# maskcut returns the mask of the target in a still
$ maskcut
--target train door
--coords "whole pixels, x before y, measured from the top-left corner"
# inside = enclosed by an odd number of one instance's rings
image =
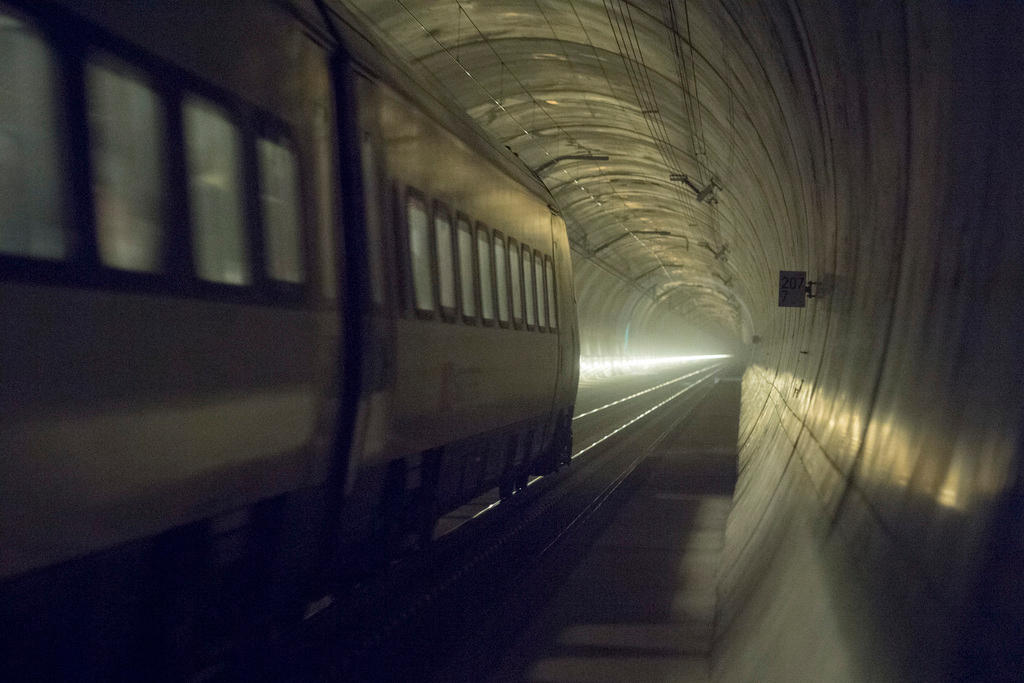
[[[380,517],[379,502],[385,498],[390,474],[380,461],[389,425],[394,349],[394,265],[387,256],[394,253],[392,222],[394,206],[378,125],[378,87],[374,77],[343,54],[334,59],[334,79],[339,105],[340,168],[344,211],[343,236],[345,247],[345,300],[341,309],[347,343],[343,363],[348,386],[352,387],[342,399],[341,424],[345,463],[343,501],[336,515],[340,548],[350,548],[372,538]]]
[[[360,439],[357,453],[362,462],[373,461],[384,448],[389,408],[390,389],[393,385],[396,293],[391,285],[395,282],[396,263],[387,256],[397,253],[392,218],[396,209],[394,191],[391,186],[378,123],[378,86],[370,76],[358,71],[354,77],[358,114],[358,129],[361,223],[350,227],[361,234],[361,251],[355,257],[360,259],[363,276],[359,293],[362,298],[362,375]]]

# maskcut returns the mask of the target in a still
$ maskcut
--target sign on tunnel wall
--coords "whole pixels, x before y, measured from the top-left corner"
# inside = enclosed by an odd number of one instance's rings
[[[805,307],[805,299],[806,271],[780,271],[779,286],[779,307]]]

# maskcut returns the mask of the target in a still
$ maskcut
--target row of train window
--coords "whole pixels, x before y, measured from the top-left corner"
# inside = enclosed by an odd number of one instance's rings
[[[452,214],[442,202],[434,201],[432,207],[424,195],[414,188],[408,188],[405,197],[405,224],[411,273],[412,304],[417,314],[423,317],[440,316],[442,320],[475,323],[478,319],[486,325],[555,332],[558,325],[555,271],[551,257],[479,222],[474,227],[471,219],[460,213]]]
[[[257,277],[299,286],[305,279],[297,158],[286,136],[253,134],[228,109],[197,93],[185,91],[178,97],[159,91],[149,73],[99,50],[87,56],[83,65],[84,109],[96,257],[106,268],[137,273],[170,274],[174,218],[170,213],[185,199],[190,236],[181,238],[191,244],[190,257],[195,276],[204,281],[239,286],[251,285]],[[67,165],[69,136],[62,133],[69,102],[62,101],[61,60],[39,30],[0,7],[0,254],[59,262],[73,258],[81,236],[65,226],[64,202],[69,200]],[[183,148],[185,182],[179,193],[169,181],[174,140]],[[169,130],[180,117],[180,131]],[[262,267],[253,263],[262,251]],[[255,186],[252,199],[246,189]]]

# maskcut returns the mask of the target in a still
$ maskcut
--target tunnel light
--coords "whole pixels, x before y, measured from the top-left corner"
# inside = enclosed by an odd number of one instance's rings
[[[711,354],[707,355],[642,357],[608,357],[580,356],[580,373],[583,378],[603,377],[624,374],[640,374],[657,370],[662,370],[674,366],[703,361],[729,358],[730,354]]]

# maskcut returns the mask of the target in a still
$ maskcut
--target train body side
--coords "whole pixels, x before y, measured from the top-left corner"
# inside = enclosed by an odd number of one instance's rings
[[[63,260],[39,263],[10,254],[1,255],[0,313],[6,324],[0,347],[1,384],[0,479],[6,483],[0,501],[0,578],[216,515],[289,491],[319,484],[326,476],[339,387],[337,294],[331,154],[334,138],[326,51],[272,5],[254,3],[241,22],[236,8],[220,3],[148,3],[144,9],[103,2],[69,4],[85,21],[55,9],[10,12],[48,46],[58,108],[73,112],[81,104],[73,71],[91,64],[108,64],[153,89],[168,129],[190,97],[203,100],[225,114],[242,136],[263,137],[254,127],[270,119],[295,154],[299,175],[299,208],[304,228],[304,283],[280,289],[250,252],[251,280],[240,286],[203,281],[169,254],[154,272],[129,272],[104,266],[90,249],[93,207],[101,198],[84,190],[78,165],[63,164],[62,198],[68,206],[65,234],[77,245]],[[168,178],[164,231],[170,250],[189,250],[177,211],[186,189]],[[62,159],[88,151],[85,121],[70,119],[61,127]],[[182,140],[169,130],[161,139],[167,178]]]
[[[566,429],[575,392],[576,325],[565,224],[552,212],[544,193],[515,179],[494,154],[483,153],[456,135],[451,123],[358,61],[349,75],[354,81],[364,212],[361,223],[367,227],[365,281],[360,288],[365,297],[364,372],[355,440],[349,468],[349,536],[366,536],[365,526],[382,517],[376,501],[388,500],[387,486],[399,486],[409,500],[430,500],[428,508],[438,514],[510,477],[541,471],[540,457],[552,449],[557,429]],[[510,290],[505,292],[508,314],[503,322],[496,297],[490,319],[484,315],[478,237],[482,229],[492,258],[496,241],[520,251],[515,264],[509,250],[505,266],[520,268],[523,247],[551,261],[543,282],[558,310],[546,326],[517,322]],[[425,208],[430,222],[441,216],[451,231],[450,265],[454,298],[442,306],[440,253],[433,224],[429,226],[432,253],[418,255],[430,261],[432,305],[424,306],[416,299],[408,208],[414,202]],[[462,282],[458,233],[461,226],[470,228],[474,281]],[[498,296],[497,278],[510,275],[492,273],[491,296]],[[527,296],[524,279],[520,277],[521,299]],[[467,294],[473,302],[469,312],[463,304]]]
[[[417,452],[525,420],[544,418],[550,410],[556,377],[557,335],[486,324],[477,315],[467,322],[460,313],[448,321],[436,312],[429,318],[421,318],[412,311],[404,249],[398,249],[389,260],[392,310],[395,318],[394,367],[390,379],[392,409],[386,432],[381,438],[380,457]],[[432,120],[420,113],[384,84],[373,83],[377,97],[363,99],[361,103],[376,109],[387,197],[371,197],[398,210],[383,210],[400,241],[404,231],[401,201],[410,189],[416,189],[431,200],[448,206],[453,218],[462,213],[476,227],[477,222],[526,244],[550,251],[551,237],[550,212],[545,203],[522,188]]]

